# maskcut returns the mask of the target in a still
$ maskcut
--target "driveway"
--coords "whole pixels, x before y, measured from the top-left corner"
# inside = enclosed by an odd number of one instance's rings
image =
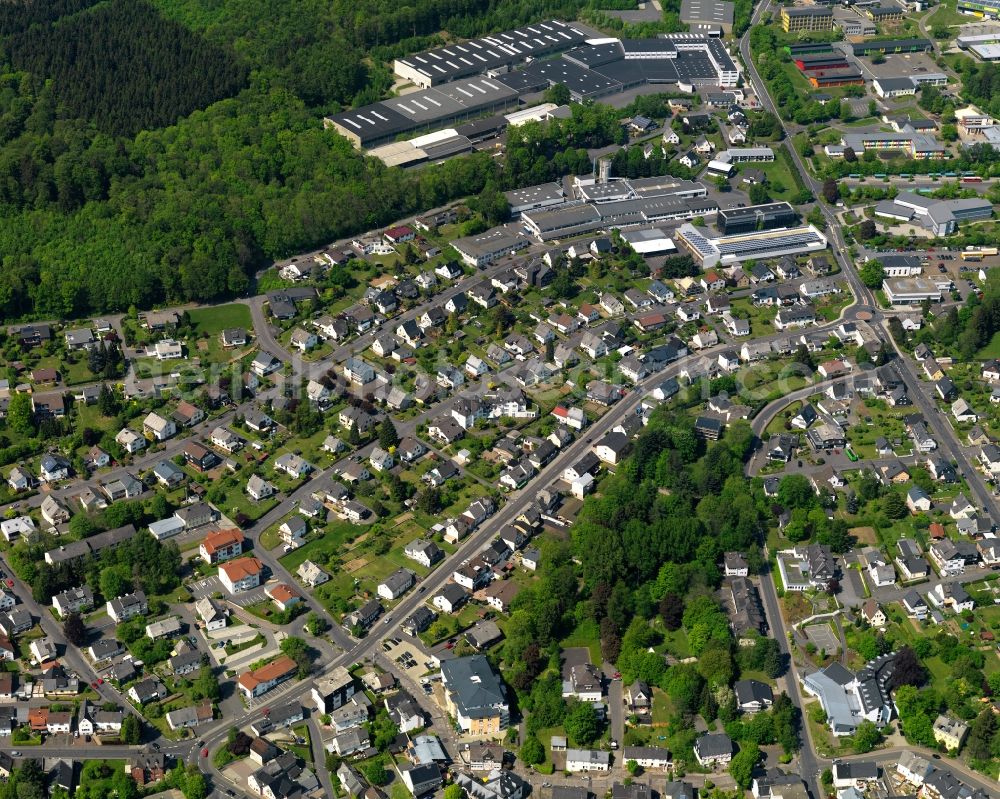
[[[842,591],[838,598],[842,605],[849,607],[860,607],[866,600],[863,579],[859,571],[853,568],[845,568],[844,573],[845,579],[841,581]]]

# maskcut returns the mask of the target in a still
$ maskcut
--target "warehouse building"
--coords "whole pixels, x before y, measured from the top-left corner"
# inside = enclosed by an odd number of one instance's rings
[[[624,200],[667,196],[692,199],[707,197],[707,189],[703,184],[696,182],[668,176],[644,178],[614,179],[602,182],[591,176],[575,176],[573,184],[573,193],[576,198],[593,203],[614,202]]]
[[[529,246],[530,241],[523,236],[511,232],[505,228],[501,227],[490,230],[484,233],[454,240],[451,245],[459,254],[464,262],[474,267],[482,268],[505,256],[510,255]]]
[[[714,200],[664,196],[652,198],[643,198],[601,203],[580,203],[557,208],[523,213],[521,220],[528,231],[542,242],[614,228],[623,229],[631,227],[692,219],[698,216],[712,216],[718,211],[718,205]]]
[[[427,63],[417,61],[417,56],[396,61],[397,69],[426,89],[326,117],[323,125],[345,136],[360,150],[396,143],[401,136],[432,131],[484,117],[493,118],[518,106],[518,98],[558,84],[565,84],[576,102],[604,97],[649,84],[687,84],[699,87],[737,87],[740,77],[739,70],[721,40],[701,34],[680,33],[661,38],[626,40],[606,39],[590,44],[568,32],[573,29],[566,26],[551,37],[559,41],[545,54],[568,50],[562,57],[538,60],[539,49],[529,54],[524,47],[512,54],[490,56],[478,50],[458,61],[432,57],[437,50],[421,54]],[[414,154],[406,149],[389,149],[383,154],[388,161],[434,160],[435,153]],[[465,147],[461,138],[473,139],[460,125],[444,147]],[[507,60],[494,64],[501,56],[525,65],[509,72]],[[563,109],[545,109],[544,118],[557,115]],[[533,112],[526,111],[523,115],[531,119]],[[519,113],[508,122],[516,124]],[[471,51],[471,42],[461,46]]]
[[[371,149],[368,154],[379,159],[388,166],[408,167],[442,160],[473,149],[473,143],[469,138],[458,133],[457,129],[449,128],[404,141],[389,143]]]
[[[559,205],[566,201],[565,193],[561,184],[553,182],[519,189],[511,190],[504,193],[510,207],[510,211],[513,216],[519,216],[522,212]]]
[[[676,237],[679,244],[691,254],[704,270],[720,265],[724,266],[749,260],[764,260],[782,256],[817,252],[827,247],[827,238],[813,225],[729,235],[713,236],[708,230],[696,228],[688,222],[677,228]]]
[[[504,71],[529,59],[567,50],[585,40],[585,35],[570,24],[554,20],[550,20],[501,33],[429,50],[394,61],[394,71],[397,76],[420,87],[425,88],[498,69]]]
[[[663,229],[655,228],[644,228],[622,231],[620,235],[625,242],[630,245],[635,252],[641,255],[657,255],[676,252],[676,245]]]
[[[960,49],[970,52],[983,61],[993,61],[1000,60],[1000,31],[992,33],[973,35],[963,35],[956,38],[955,43]],[[998,10],[1000,10],[1000,3],[996,3]]]
[[[1000,3],[995,0],[957,0],[957,10],[958,12],[975,16],[982,18],[995,19],[1000,19]]]
[[[782,28],[785,32],[804,31],[833,30],[833,13],[830,8],[819,6],[807,6],[805,7],[782,7],[780,17]]]
[[[373,147],[393,142],[401,135],[446,127],[455,122],[504,111],[518,105],[518,92],[499,82],[485,77],[452,82],[442,86],[382,101],[357,109],[324,118],[324,127],[333,129],[350,140],[359,149]]]
[[[739,82],[739,70],[723,43],[719,39],[696,33],[675,33],[662,38],[607,40],[574,48],[556,60],[531,64],[518,72],[545,79],[550,85],[565,81],[575,101],[595,96],[595,92],[616,93],[647,84],[688,84],[701,87],[735,88]],[[614,83],[618,88],[607,88],[606,82]]]

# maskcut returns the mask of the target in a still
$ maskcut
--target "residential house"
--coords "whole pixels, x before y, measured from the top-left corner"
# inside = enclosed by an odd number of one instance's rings
[[[724,733],[706,733],[697,738],[694,745],[694,753],[699,764],[704,768],[712,768],[718,765],[724,765],[730,762],[735,751],[733,741]]]
[[[263,563],[255,557],[247,556],[224,562],[219,565],[218,577],[220,581],[230,594],[241,593],[255,588],[261,584],[261,577],[264,567]]]

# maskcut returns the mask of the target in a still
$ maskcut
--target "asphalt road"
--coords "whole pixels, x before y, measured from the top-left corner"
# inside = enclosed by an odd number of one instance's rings
[[[881,341],[890,343],[897,355],[890,366],[897,370],[909,388],[911,398],[924,417],[943,451],[956,462],[982,506],[990,512],[994,519],[998,518],[995,501],[957,443],[954,432],[941,416],[927,394],[906,354],[899,349],[883,325],[888,316],[879,307],[872,292],[862,284],[852,262],[845,255],[847,248],[839,225],[831,208],[819,199],[817,203],[826,220],[831,250],[850,286],[856,302],[850,315],[856,318],[863,312],[872,319],[872,327]],[[824,795],[818,776],[828,762],[817,757],[807,724],[803,728],[807,745],[800,752],[800,772],[816,798]],[[773,577],[767,576],[761,582],[766,614],[783,652],[788,652],[787,634],[778,606]],[[748,75],[763,106],[781,119],[750,57],[749,35],[745,34],[740,43],[740,50]],[[982,788],[989,795],[995,794],[997,785],[990,785],[965,767],[961,762],[948,758],[946,763],[971,784]],[[821,187],[804,166],[795,147],[788,147],[789,152],[801,177],[818,198]],[[792,666],[786,682],[794,702],[801,707],[801,699]],[[886,762],[898,757],[899,750],[886,750],[865,757]],[[754,10],[753,23],[757,21],[769,5],[769,0],[765,0]],[[787,126],[782,122],[786,138],[790,138]]]

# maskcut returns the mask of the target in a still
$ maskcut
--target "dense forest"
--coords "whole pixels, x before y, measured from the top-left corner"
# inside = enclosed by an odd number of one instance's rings
[[[517,693],[518,706],[528,714],[519,755],[531,764],[545,757],[535,737],[544,729],[562,724],[574,745],[588,746],[599,733],[591,707],[562,699],[559,672],[560,640],[588,629],[599,641],[601,659],[617,666],[626,685],[638,678],[667,692],[674,710],[667,724],[654,732],[677,757],[688,758],[696,732],[691,717],[698,713],[710,722],[719,717],[729,734],[752,754],[758,745],[781,743],[787,757],[798,748],[799,713],[785,699],[748,723],[738,720],[731,685],[741,672],[757,669],[775,678],[785,666],[775,639],[758,638],[753,646],[739,646],[733,638],[726,615],[714,593],[722,581],[718,563],[724,550],[745,550],[754,572],[764,568],[757,542],[771,512],[758,483],[748,486],[742,467],[754,439],[747,422],[733,423],[719,442],[704,442],[696,436],[691,415],[664,406],[655,411],[629,458],[601,484],[601,494],[588,497],[567,542],[546,542],[540,582],[517,595],[501,654],[503,674]],[[666,638],[680,631],[695,662],[669,665],[661,653]],[[649,743],[648,732],[636,727],[626,733],[625,745]]]
[[[538,130],[547,158],[518,156],[503,169],[484,153],[415,172],[392,171],[352,150],[343,139],[322,129],[321,115],[344,105],[376,99],[391,86],[391,57],[443,41],[438,30],[460,38],[550,17],[574,18],[581,3],[551,0],[539,4],[445,0],[402,6],[371,0],[348,4],[323,0],[149,0],[145,3],[58,0],[50,3],[3,4],[0,14],[0,319],[69,317],[188,300],[204,301],[248,291],[252,274],[272,260],[491,187],[496,191],[587,167],[586,145],[603,146],[621,139],[610,114],[582,108],[551,131]]]
[[[52,80],[58,97],[72,115],[93,121],[102,130],[112,134],[132,135],[141,130],[172,123],[196,109],[238,91],[246,81],[247,70],[222,48],[213,46],[179,24],[165,19],[143,0],[113,0],[109,4],[45,25],[37,24],[7,39],[3,46],[15,67]]]
[[[446,30],[450,38],[468,38],[546,18],[573,19],[583,4],[580,0],[504,0],[421,0],[410,5],[377,0],[213,0],[151,0],[162,13],[220,45],[230,45],[273,82],[293,91],[309,105],[365,103],[373,101],[393,82],[388,71],[377,66],[377,61],[390,61],[394,57],[446,42],[438,33]]]

